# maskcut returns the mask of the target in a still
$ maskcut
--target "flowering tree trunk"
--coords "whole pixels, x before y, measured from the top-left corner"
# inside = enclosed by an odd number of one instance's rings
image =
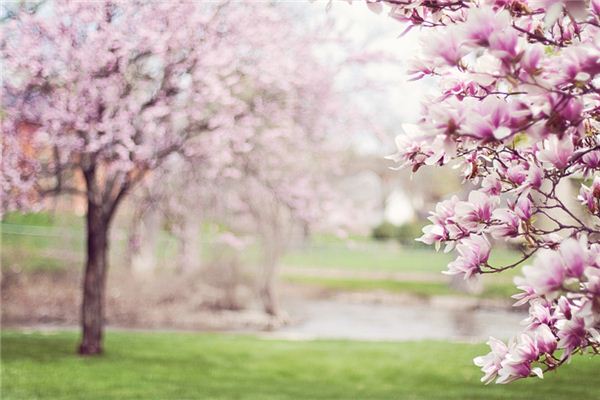
[[[162,217],[158,211],[152,207],[144,208],[141,212],[137,210],[131,227],[128,252],[129,265],[133,273],[141,276],[153,273],[157,267],[156,248],[158,242]]]
[[[181,222],[174,229],[175,235],[179,243],[179,250],[177,268],[178,272],[183,273],[188,273],[197,270],[200,264],[201,256],[201,252],[199,240],[200,232],[200,218],[198,217],[189,215],[189,216],[183,218]]]
[[[262,278],[260,284],[260,295],[265,313],[271,316],[275,317],[280,315],[280,308],[276,291],[276,282],[277,266],[279,258],[277,249],[275,248],[276,244],[272,243],[265,243],[265,249],[264,250],[265,254]]]
[[[108,263],[109,235],[110,224],[118,205],[129,189],[131,182],[122,175],[113,176],[108,179],[99,171],[94,159],[86,159],[83,164],[82,172],[85,178],[87,203],[86,225],[87,257],[83,281],[83,295],[81,313],[82,339],[78,352],[82,355],[94,355],[102,353],[102,341],[104,325],[104,317],[106,278]]]
[[[83,283],[83,297],[81,313],[82,333],[82,341],[79,347],[79,353],[83,355],[90,355],[102,353],[102,341],[104,322],[104,303],[105,295],[108,248],[108,236],[110,217],[103,210],[102,205],[95,204],[93,200],[88,200],[87,221],[86,225],[87,235],[87,258]]]

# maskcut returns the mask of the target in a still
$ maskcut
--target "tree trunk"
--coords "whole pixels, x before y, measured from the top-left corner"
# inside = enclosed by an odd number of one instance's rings
[[[265,313],[271,316],[278,316],[280,313],[279,305],[275,291],[275,287],[273,279],[268,279],[264,284],[261,290],[261,295],[263,306]]]
[[[178,272],[183,273],[188,273],[198,269],[200,262],[200,246],[199,242],[200,230],[200,225],[197,218],[193,218],[190,216],[182,221],[180,226],[176,226],[175,233],[179,243],[179,250],[177,268]]]
[[[264,310],[267,314],[275,317],[280,315],[280,309],[276,292],[276,277],[278,258],[277,250],[273,248],[274,244],[270,241],[266,243],[263,275],[260,290],[260,294]]]
[[[83,287],[83,299],[81,312],[82,334],[82,341],[79,347],[79,355],[94,355],[102,353],[102,342],[104,323],[104,307],[108,249],[108,234],[110,218],[110,214],[103,212],[102,205],[95,204],[88,200],[87,221],[86,227],[87,231],[87,257]]]
[[[135,274],[140,276],[149,275],[155,272],[157,264],[156,251],[159,237],[162,218],[159,212],[153,208],[147,208],[136,222],[139,226],[133,228],[135,237],[137,248],[131,249],[130,258],[130,267]]]

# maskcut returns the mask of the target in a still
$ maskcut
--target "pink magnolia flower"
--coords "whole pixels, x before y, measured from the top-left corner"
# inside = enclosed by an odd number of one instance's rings
[[[581,157],[581,162],[585,165],[586,169],[591,171],[598,170],[600,169],[600,150],[594,150],[596,151],[592,151],[585,154]]]
[[[501,364],[508,352],[508,348],[505,343],[493,337],[490,337],[487,343],[490,346],[491,350],[487,355],[474,358],[473,362],[476,366],[480,367],[484,375],[480,380],[486,384],[488,384],[494,380],[498,376],[498,371],[502,368]]]
[[[471,105],[472,109],[468,119],[465,120],[461,128],[461,133],[465,135],[474,137],[484,142],[500,140],[504,140],[512,136],[525,122],[530,113],[530,111],[524,103],[518,102],[508,102],[495,97],[487,97],[482,101]]]
[[[417,240],[429,245],[434,244],[435,243],[438,247],[440,242],[456,237],[460,231],[454,224],[453,219],[455,215],[455,209],[459,201],[458,196],[453,196],[453,197],[437,204],[435,211],[430,213],[430,217],[428,218],[433,224],[425,226],[423,229],[423,235]]]
[[[477,95],[480,91],[480,87],[475,81],[471,80],[466,81],[462,79],[449,79],[445,86],[443,90],[443,95],[436,101],[443,101],[450,97],[455,97],[459,99],[463,99],[466,97]]]
[[[502,190],[502,183],[498,175],[494,173],[489,175],[485,177],[482,181],[481,188],[482,186],[482,191],[488,195],[493,196],[497,196],[501,194]]]
[[[574,317],[568,321],[566,319],[558,321],[556,325],[558,330],[557,334],[559,339],[558,348],[564,349],[565,353],[563,354],[563,358],[568,358],[574,350],[584,344],[586,335],[585,319],[578,317]]]
[[[559,248],[559,252],[562,259],[565,270],[567,276],[577,278],[581,277],[586,266],[586,260],[588,251],[587,242],[585,238],[580,239],[579,241],[573,238],[569,238],[562,242]]]
[[[518,285],[524,285],[532,288],[536,294],[541,295],[551,294],[562,287],[565,276],[565,271],[562,260],[556,251],[548,250],[540,250],[537,255],[533,265],[528,265],[523,267],[523,277],[516,277],[514,282]]]
[[[461,125],[462,125],[466,116],[467,109],[466,104],[471,104],[472,99],[468,98],[460,101],[454,97],[450,97],[441,102],[437,102],[425,106],[425,109],[428,115],[428,119],[423,121],[434,133],[449,136],[454,136]]]
[[[442,201],[437,204],[434,212],[431,212],[431,216],[428,218],[432,223],[447,224],[455,215],[455,209],[459,201],[458,196],[452,196],[450,199]]]
[[[416,240],[428,245],[436,244],[442,241],[448,240],[449,238],[448,233],[442,225],[437,225],[434,224],[425,226],[422,230],[423,234],[420,238],[416,239]]]
[[[585,275],[587,282],[583,285],[586,291],[597,297],[600,297],[600,268],[592,267],[588,267],[585,271]]]
[[[458,65],[461,59],[467,52],[467,50],[464,46],[464,38],[461,31],[457,29],[447,29],[449,30],[435,32],[427,37],[427,41],[424,42],[424,52],[426,57],[431,59],[435,65],[441,61],[452,66]]]
[[[516,215],[521,219],[526,221],[530,219],[532,215],[533,211],[533,204],[527,196],[521,196],[515,204],[513,209]]]
[[[492,53],[505,62],[509,62],[516,58],[518,54],[518,35],[514,30],[506,29],[494,31],[489,37],[489,46]]]
[[[496,239],[501,239],[511,237],[516,237],[519,233],[519,229],[521,222],[520,217],[513,211],[505,208],[494,210],[493,214],[493,218],[499,222],[491,226],[490,226],[489,230],[492,236]]]
[[[544,54],[544,47],[540,44],[534,44],[536,45],[529,46],[523,55],[520,62],[520,66],[530,75],[536,75],[539,73],[540,65],[540,61]]]
[[[525,167],[522,163],[515,163],[509,167],[506,171],[506,176],[509,181],[518,186],[519,186],[525,182],[528,176],[528,172]]]
[[[456,218],[460,224],[471,230],[475,230],[479,224],[489,222],[491,218],[492,213],[499,201],[499,199],[495,197],[491,197],[481,191],[471,191],[468,197],[468,201],[463,201],[458,203],[455,208]]]
[[[572,317],[572,310],[571,305],[569,301],[565,296],[562,296],[557,300],[558,308],[554,313],[558,315],[565,319],[571,319]]]
[[[501,363],[501,368],[498,372],[498,378],[495,383],[509,383],[521,378],[529,377],[532,373],[541,378],[544,376],[540,367],[532,368],[531,364],[539,358],[539,352],[535,340],[529,335],[525,334],[521,334],[518,338],[509,345],[508,353],[505,358]]]
[[[580,192],[578,198],[588,209],[592,214],[597,213],[600,209],[600,176],[596,176],[593,181],[591,186],[589,187],[583,184],[581,186]]]
[[[517,288],[522,292],[511,296],[513,299],[517,300],[513,305],[514,307],[518,307],[523,305],[534,299],[538,298],[538,296],[530,285],[521,283]]]
[[[505,31],[507,26],[510,24],[510,17],[507,11],[503,11],[496,13],[489,7],[483,7],[479,8],[476,8],[470,13],[465,25],[465,37],[475,44],[482,46],[488,46],[490,43],[490,37],[495,34]]]
[[[415,138],[412,138],[406,135],[399,135],[395,137],[395,142],[397,149],[396,153],[386,157],[388,159],[400,164],[398,168],[402,168],[406,166],[411,166],[413,171],[416,172],[421,166],[425,165],[427,159],[433,152],[426,142]]]
[[[534,163],[529,166],[528,174],[526,182],[527,186],[533,188],[538,189],[541,187],[544,176],[544,173],[541,167]]]
[[[533,332],[535,339],[536,345],[539,353],[551,354],[556,350],[558,343],[557,339],[552,332],[548,325],[542,324],[537,327]]]
[[[556,136],[553,136],[544,142],[543,147],[545,149],[538,152],[538,157],[541,161],[548,162],[558,169],[563,169],[568,165],[570,158],[574,151],[574,147],[570,137],[566,137],[561,140]]]
[[[570,83],[574,83],[592,80],[600,71],[600,51],[597,45],[593,42],[583,42],[578,45],[570,47],[563,51],[560,58],[552,58],[549,68],[553,73],[551,77],[552,83],[557,86]]]
[[[529,328],[534,329],[541,325],[552,325],[555,321],[556,318],[553,315],[551,305],[548,301],[538,298],[531,301],[529,311],[529,317],[523,321]]]
[[[468,279],[479,272],[481,266],[487,263],[490,254],[491,248],[490,244],[484,236],[476,235],[472,235],[467,238],[461,240],[457,247],[459,255],[456,260],[448,264],[448,270],[443,272],[444,274],[451,275],[464,275],[464,279]]]

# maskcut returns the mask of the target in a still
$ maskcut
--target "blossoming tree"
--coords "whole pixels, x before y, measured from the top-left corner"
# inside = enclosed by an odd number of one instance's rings
[[[256,70],[269,73],[243,81],[244,98],[252,112],[238,119],[235,134],[206,147],[226,158],[199,154],[167,161],[153,178],[169,183],[158,186],[148,180],[147,191],[140,196],[138,204],[150,203],[152,211],[160,210],[180,240],[180,250],[193,249],[199,233],[191,229],[191,244],[184,229],[186,224],[199,225],[201,220],[216,222],[236,233],[257,239],[261,252],[260,268],[256,272],[258,294],[266,313],[277,318],[282,316],[276,292],[278,266],[281,257],[297,232],[316,226],[330,228],[325,222],[333,209],[345,210],[351,207],[333,188],[342,168],[340,164],[344,161],[345,135],[363,125],[366,117],[348,97],[356,89],[336,86],[335,76],[337,72],[373,61],[370,53],[359,52],[363,59],[356,61],[357,53],[352,46],[340,43],[334,26],[313,23],[310,27],[298,20],[298,26],[281,27],[281,38],[261,48],[270,57],[257,60],[262,63]],[[334,44],[339,54],[338,60],[324,60],[316,55],[326,44]],[[231,239],[231,249],[244,250],[243,240],[229,233],[222,237]],[[179,168],[169,168],[169,162],[179,162]],[[182,253],[182,267],[189,257]],[[188,215],[197,215],[196,219],[190,220]],[[213,141],[215,136],[205,136]],[[194,253],[196,263],[199,254]]]
[[[526,264],[516,282],[519,293],[514,296],[518,305],[529,304],[529,313],[525,330],[507,344],[494,338],[490,338],[491,353],[473,360],[485,373],[481,381],[504,383],[531,376],[538,376],[567,362],[574,353],[600,353],[600,154],[600,1],[522,0],[432,0],[367,0],[368,7],[376,13],[388,8],[390,16],[407,24],[407,28],[426,27],[430,29],[411,72],[417,80],[426,77],[438,83],[439,96],[424,104],[422,123],[397,138],[398,151],[392,158],[402,166],[416,171],[423,166],[457,165],[473,188],[466,200],[453,197],[438,204],[420,241],[457,252],[457,258],[449,264],[446,273],[470,279],[483,274],[498,273]],[[493,240],[519,242],[522,249],[521,259],[509,265],[492,265],[489,261]],[[579,195],[563,190],[571,185],[579,185]]]
[[[52,1],[34,10],[20,9],[11,14],[3,26],[2,47],[5,71],[3,82],[3,135],[2,184],[4,209],[27,207],[44,195],[65,192],[83,195],[87,200],[87,257],[83,286],[82,320],[83,336],[79,350],[80,354],[96,354],[102,351],[104,297],[110,224],[122,199],[149,173],[162,165],[171,154],[227,160],[232,157],[222,142],[239,140],[238,122],[252,120],[254,104],[247,99],[246,82],[270,82],[286,91],[287,78],[269,68],[269,46],[288,33],[293,21],[270,4],[222,2],[86,2]],[[71,184],[79,177],[84,183],[83,188]]]

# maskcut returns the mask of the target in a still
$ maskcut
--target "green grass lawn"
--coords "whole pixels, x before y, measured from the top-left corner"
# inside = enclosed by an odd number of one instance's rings
[[[261,400],[280,399],[344,399],[461,399],[542,399],[546,400],[561,399],[583,400],[600,398],[600,359],[579,357],[556,373],[548,373],[544,380],[528,380],[505,386],[495,385],[484,386],[479,382],[480,372],[470,363],[473,357],[485,351],[485,346],[436,342],[375,343],[347,341],[314,341],[300,342],[259,339],[249,336],[171,333],[111,333],[107,335],[105,355],[97,358],[82,358],[74,355],[77,338],[76,333],[40,334],[2,332],[2,399],[253,399]]]
[[[337,278],[289,275],[283,278],[289,282],[316,286],[328,289],[343,291],[370,291],[379,290],[394,293],[405,293],[424,297],[453,295],[470,296],[469,294],[455,290],[446,283],[440,282],[403,281],[384,279],[367,279]],[[512,283],[508,282],[498,281],[493,278],[484,282],[483,291],[475,296],[486,298],[497,298],[508,299],[518,291]]]
[[[451,253],[436,252],[432,247],[400,247],[393,242],[386,243],[371,241],[357,243],[354,247],[341,242],[328,244],[316,243],[306,248],[291,251],[283,258],[283,264],[287,266],[313,268],[328,268],[398,272],[442,272],[448,263],[457,256]],[[494,265],[506,265],[518,260],[518,254],[512,251],[500,248],[493,251],[490,262]]]

